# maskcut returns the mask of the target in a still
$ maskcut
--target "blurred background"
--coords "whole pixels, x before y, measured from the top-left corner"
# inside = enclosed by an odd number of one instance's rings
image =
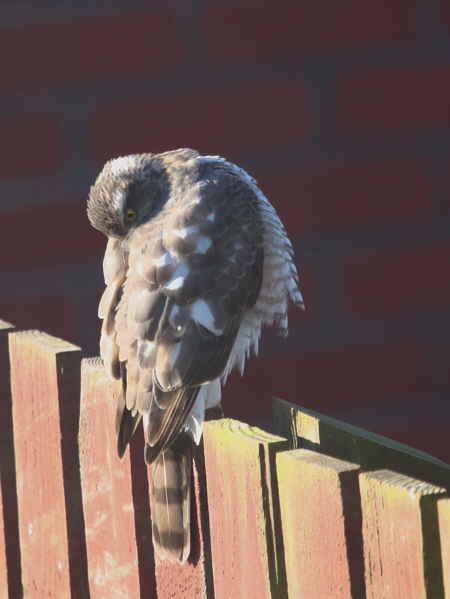
[[[244,379],[235,374],[225,389],[226,414],[262,424],[270,419],[270,399],[273,394],[414,445],[450,462],[450,214],[450,4],[445,0],[392,0],[388,2],[300,0],[269,2],[184,0],[94,2],[43,0],[36,4],[18,1],[0,6],[1,95],[0,100],[0,262],[1,274],[0,317],[23,327],[39,328],[81,345],[86,355],[98,354],[97,302],[103,288],[101,262],[106,240],[88,225],[84,206],[90,185],[106,160],[119,155],[187,146],[206,153],[223,155],[253,173],[281,216],[294,243],[307,312],[291,310],[291,334],[287,341],[265,332],[262,357],[249,361]]]

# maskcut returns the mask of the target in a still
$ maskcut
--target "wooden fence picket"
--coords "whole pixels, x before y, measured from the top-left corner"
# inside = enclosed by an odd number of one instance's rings
[[[79,474],[75,469],[77,461],[76,435],[78,426],[77,417],[79,402],[79,378],[81,354],[79,347],[37,331],[10,333],[11,382],[17,486],[23,593],[27,599],[46,597],[64,599],[74,596],[88,596],[86,564],[83,554],[84,535]]]
[[[284,439],[239,422],[227,419],[205,423],[204,435],[205,454],[215,595],[216,599],[256,597],[264,599],[274,596],[283,596],[285,585],[284,565],[279,545],[280,533],[278,526],[279,518],[277,513],[276,486],[275,456],[277,452],[289,449],[289,443]]]
[[[108,599],[112,597],[140,597],[141,587],[140,575],[143,565],[139,560],[138,546],[144,540],[149,559],[153,558],[150,540],[150,520],[141,523],[140,531],[136,530],[136,515],[130,455],[128,451],[121,460],[117,455],[114,423],[118,387],[109,380],[99,359],[85,359],[82,363],[80,426],[79,441],[80,463],[89,576],[90,598],[95,599]],[[151,578],[154,565],[150,561],[147,573],[141,575]],[[140,496],[135,501],[148,501],[148,497]],[[142,457],[141,476],[146,476]],[[153,582],[153,593],[146,598],[151,599],[156,597]]]
[[[367,599],[379,599],[384,596],[393,599],[444,599],[443,576],[443,568],[440,546],[437,507],[437,500],[447,494],[444,489],[389,470],[361,473],[360,480]]]
[[[286,568],[288,595],[291,599],[303,597],[332,597],[336,599],[360,599],[364,596],[363,563],[358,476],[359,466],[307,450],[300,449],[277,454],[277,468],[281,510],[282,528]]]

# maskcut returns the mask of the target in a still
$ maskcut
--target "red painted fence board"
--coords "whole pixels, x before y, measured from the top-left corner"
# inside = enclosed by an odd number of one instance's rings
[[[276,540],[275,523],[279,520],[270,508],[275,476],[274,460],[276,452],[288,449],[286,440],[236,421],[226,419],[206,424],[204,432],[205,455],[210,524],[215,595],[216,599],[241,599],[252,597],[263,599],[272,597],[272,593],[280,592],[285,585],[283,569],[276,559],[280,557]]]
[[[360,479],[367,599],[379,599],[384,596],[393,599],[439,599],[444,598],[442,566],[438,528],[436,501],[445,495],[445,489],[387,470],[380,470],[361,474]]]
[[[360,530],[361,519],[357,473],[359,469],[358,465],[306,450],[301,449],[277,454],[277,469],[281,511],[282,529],[286,566],[287,585],[289,597],[309,597],[318,599],[332,597],[336,599],[359,599],[364,596],[362,543]]]
[[[131,463],[129,452],[120,460],[116,453],[115,412],[118,387],[109,380],[99,359],[82,360],[82,372],[79,445],[81,477],[86,535],[87,556],[89,567],[89,586],[91,599],[108,599],[117,597],[131,599],[141,597],[140,569],[136,523],[136,512],[133,494],[133,485]],[[141,528],[150,530],[149,519]],[[145,576],[152,578],[152,571],[150,567]],[[145,598],[152,599],[157,596],[153,593]],[[143,462],[140,475],[145,476]],[[147,550],[151,552],[151,546],[147,543]]]
[[[21,548],[23,589],[26,597],[40,599],[44,597],[62,599],[72,597],[72,591],[86,592],[85,580],[79,566],[81,562],[80,557],[70,552],[82,531],[70,530],[75,535],[69,539],[68,531],[71,527],[72,510],[66,509],[65,495],[71,491],[70,479],[64,479],[64,445],[67,440],[64,422],[72,411],[76,411],[79,398],[79,374],[80,352],[79,348],[66,342],[36,331],[14,333],[10,335],[11,381],[13,403],[14,441],[16,461],[20,544]],[[61,409],[65,411],[64,418]]]

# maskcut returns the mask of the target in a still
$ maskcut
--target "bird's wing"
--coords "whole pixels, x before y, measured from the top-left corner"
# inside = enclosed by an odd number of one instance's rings
[[[144,422],[147,446],[146,457],[151,462],[163,448],[168,447],[179,433],[194,403],[201,384],[219,377],[225,368],[245,309],[254,304],[260,290],[263,262],[262,227],[255,194],[239,177],[219,168],[213,174],[192,185],[183,197],[168,203],[159,216],[137,228],[128,242],[126,279],[118,291],[105,291],[112,296],[104,315],[102,339],[115,339],[110,370],[117,375],[122,370],[126,400],[119,405],[118,434],[119,453],[122,453],[142,414],[146,414]]]
[[[100,352],[106,369],[113,377],[118,379],[121,375],[119,361],[119,347],[117,341],[117,335],[115,318],[118,305],[121,298],[124,284],[128,267],[128,255],[119,239],[109,238],[106,249],[103,262],[103,269],[106,288],[99,302],[98,315],[102,320],[102,325],[100,341]]]

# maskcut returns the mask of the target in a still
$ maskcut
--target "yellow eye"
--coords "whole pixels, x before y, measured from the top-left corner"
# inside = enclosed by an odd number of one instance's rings
[[[137,215],[136,211],[130,208],[126,210],[126,219],[127,223],[130,223],[134,221]]]

